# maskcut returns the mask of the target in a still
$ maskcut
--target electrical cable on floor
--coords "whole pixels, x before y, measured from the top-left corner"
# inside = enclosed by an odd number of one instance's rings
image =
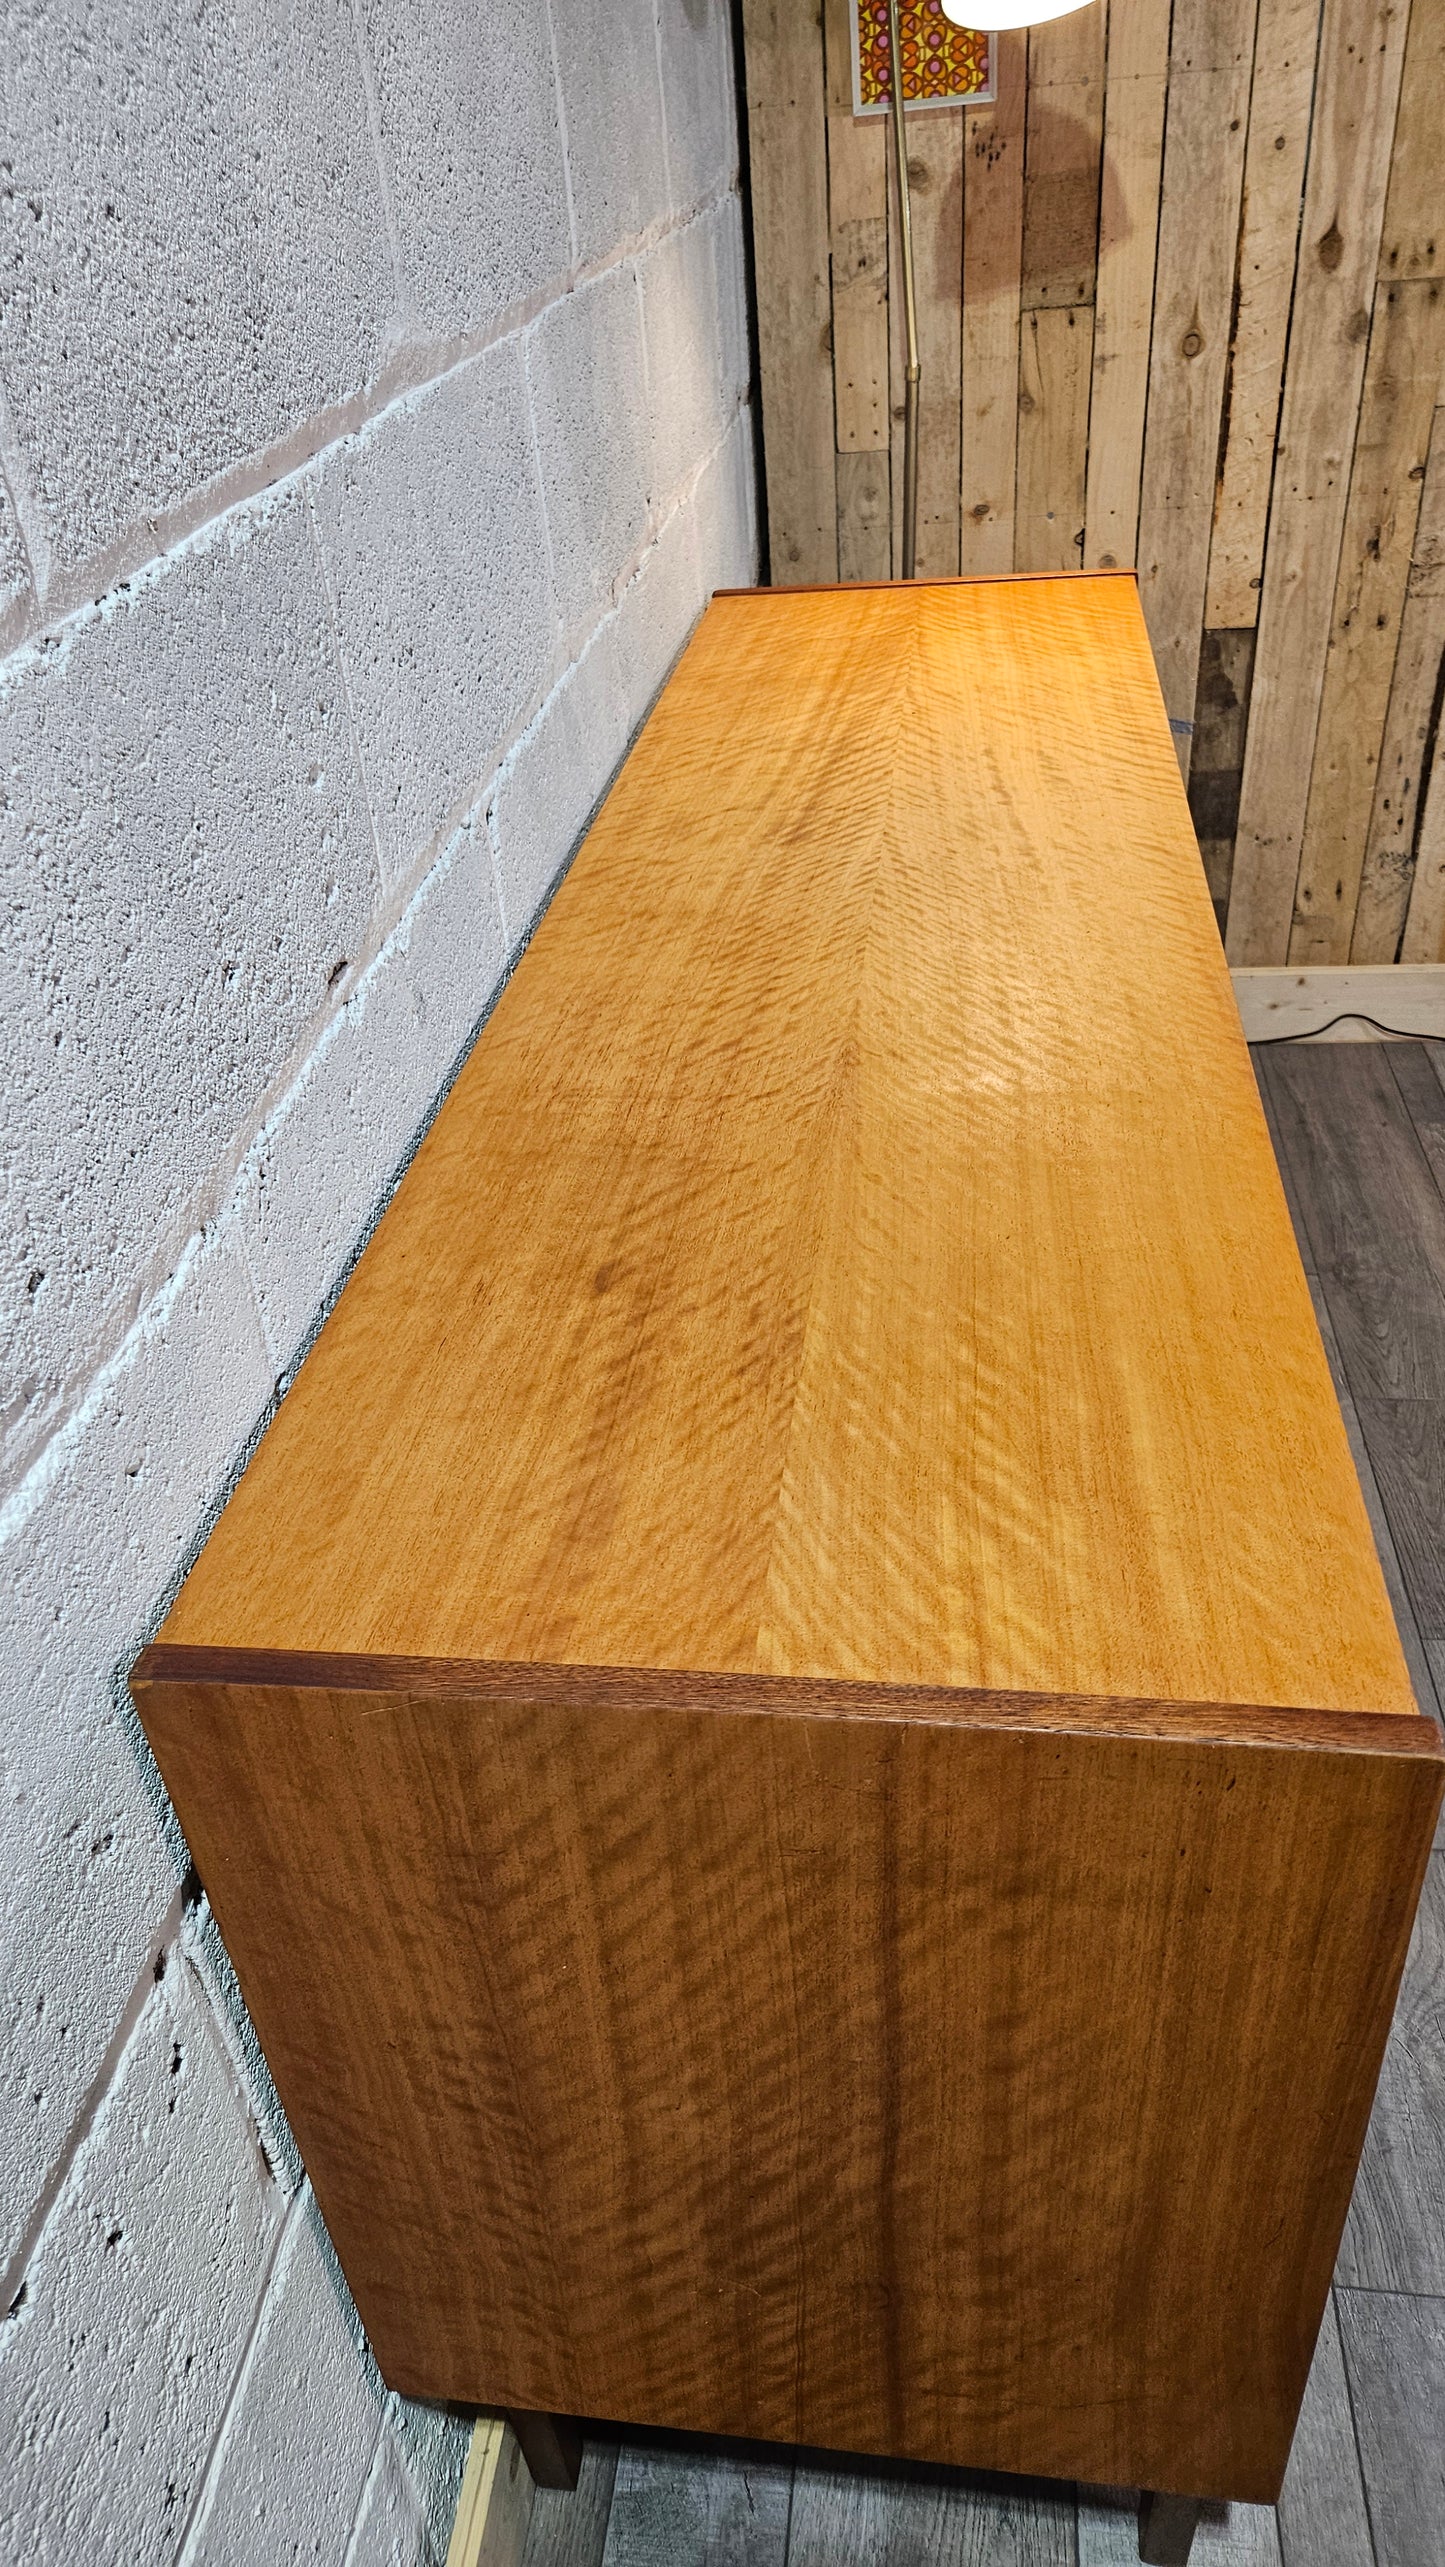
[[[1362,1011],[1345,1010],[1320,1025],[1302,1032],[1265,1037],[1247,1037],[1251,1048],[1265,1048],[1280,1043],[1312,1040],[1329,1031],[1335,1026],[1346,1021],[1363,1022],[1373,1027],[1377,1032],[1399,1039],[1430,1041],[1442,1038],[1430,1034],[1390,1027]]]

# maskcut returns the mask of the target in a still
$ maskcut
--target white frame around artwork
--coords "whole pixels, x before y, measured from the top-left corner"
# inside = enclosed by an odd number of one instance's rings
[[[996,52],[994,39],[988,38],[988,77],[985,85],[965,98],[945,99],[923,99],[905,102],[908,117],[936,111],[957,112],[971,106],[993,104],[996,99]],[[890,101],[865,106],[861,99],[861,63],[859,17],[859,0],[849,0],[853,113],[856,118],[884,117],[891,113]]]

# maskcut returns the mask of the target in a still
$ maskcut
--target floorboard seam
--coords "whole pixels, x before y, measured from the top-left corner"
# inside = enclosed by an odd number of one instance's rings
[[[1372,2567],[1381,2567],[1381,2554],[1375,2526],[1375,2517],[1359,2428],[1354,2383],[1352,2379],[1345,2327],[1342,2322],[1339,2304],[1341,2295],[1339,2286],[1332,2285],[1341,2366],[1354,2443],[1357,2471],[1361,2488],[1372,2555]]]

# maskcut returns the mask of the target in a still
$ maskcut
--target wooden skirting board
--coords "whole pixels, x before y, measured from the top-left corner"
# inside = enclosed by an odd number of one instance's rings
[[[534,2485],[514,2432],[500,2416],[481,2416],[474,2427],[447,2554],[446,2567],[519,2567],[531,2518]]]
[[[1290,1037],[1337,1041],[1380,1040],[1392,1036],[1445,1038],[1445,964],[1327,967],[1305,969],[1236,967],[1232,977],[1243,1030],[1250,1043]]]

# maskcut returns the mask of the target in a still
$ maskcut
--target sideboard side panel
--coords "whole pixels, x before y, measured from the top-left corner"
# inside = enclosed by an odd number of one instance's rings
[[[903,1722],[158,1681],[135,1692],[383,2372],[403,2392],[1268,2501],[1278,2491],[1357,2163],[1441,1786],[1433,1758]]]

